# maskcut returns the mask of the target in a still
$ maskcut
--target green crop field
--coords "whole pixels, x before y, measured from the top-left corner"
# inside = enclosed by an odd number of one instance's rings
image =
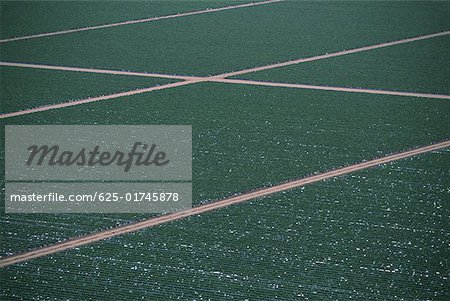
[[[174,82],[170,80],[163,79],[110,75],[83,73],[85,74],[69,73],[61,71],[30,69],[26,69],[14,67],[0,67],[0,71],[2,76],[2,84],[0,90],[2,97],[2,110],[5,114],[23,109],[28,109],[44,105],[57,103],[61,101],[68,101],[86,98],[95,95],[113,94],[130,90],[139,89]]]
[[[147,230],[119,237],[114,239],[10,267],[3,270],[4,294],[28,297],[31,291],[33,296],[55,296],[66,300],[75,294],[81,299],[109,299],[112,295],[119,299],[181,299],[292,300],[301,299],[322,300],[326,299],[397,300],[415,298],[419,300],[444,300],[448,297],[447,276],[450,261],[448,255],[448,216],[443,213],[450,211],[448,200],[448,169],[450,154],[447,150],[361,172],[280,194]]]
[[[448,59],[448,50],[450,43],[450,38],[446,36],[432,40],[418,41],[413,44],[399,45],[393,48],[379,49],[349,56],[331,58],[326,61],[318,61],[306,63],[296,66],[290,66],[238,76],[236,78],[287,83],[299,83],[315,85],[323,85],[349,87],[356,88],[360,87],[401,91],[413,91],[425,93],[450,94],[450,80],[448,76],[448,65],[441,63]]]
[[[2,129],[7,125],[192,125],[193,207],[199,207],[238,195],[381,157],[450,140],[450,116],[450,1],[275,1],[240,7],[252,1],[182,1],[0,1],[0,89]],[[450,300],[450,148],[434,151],[262,197],[245,202],[0,268],[0,300]],[[154,217],[158,214],[5,214],[5,188],[0,201],[0,259],[80,236]],[[257,70],[248,69],[313,57],[318,59]],[[207,77],[242,70],[247,71],[219,82]],[[323,88],[279,87],[272,83],[304,84]],[[0,131],[2,146],[0,166],[5,167],[4,130]],[[108,26],[115,23],[157,17],[153,20]],[[362,48],[356,53],[330,54]],[[165,85],[191,80],[180,86]],[[382,45],[375,49],[361,49],[372,45]],[[201,82],[195,82],[191,76],[201,76]],[[144,92],[138,90],[152,87],[157,90]],[[134,95],[113,96],[132,91]],[[169,78],[172,74],[187,78]],[[263,87],[254,81],[267,82]]]

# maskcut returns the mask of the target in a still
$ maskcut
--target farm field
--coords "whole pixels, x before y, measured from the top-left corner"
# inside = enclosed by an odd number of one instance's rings
[[[4,284],[3,295],[27,299],[31,296],[44,296],[70,298],[76,291],[81,299],[97,298],[106,299],[113,294],[119,299],[201,299],[226,299],[291,300],[302,298],[312,300],[335,299],[395,300],[410,298],[444,300],[449,296],[446,277],[449,259],[446,255],[448,199],[448,165],[450,161],[450,152],[446,150],[420,156],[264,198],[138,232],[3,269],[2,274]],[[68,284],[62,287],[54,287],[55,282]],[[33,293],[21,288],[33,288]]]
[[[237,3],[234,1],[219,0],[211,1],[186,1],[182,0],[168,1],[164,0],[160,1],[132,1],[128,2],[126,8],[119,2],[89,1],[72,1],[68,2],[56,1],[50,4],[44,1],[21,1],[18,3],[15,1],[2,1],[1,6],[2,12],[0,38],[4,39],[56,31],[100,25],[128,20],[133,20],[156,17],[211,8],[221,7]],[[53,19],[48,17],[53,15]]]
[[[8,113],[24,109],[28,109],[45,105],[54,104],[63,101],[68,101],[91,97],[93,95],[98,95],[111,94],[174,82],[173,80],[163,79],[159,78],[137,77],[85,73],[79,74],[71,72],[56,71],[52,70],[30,69],[2,66],[0,69],[2,76],[2,83],[0,90],[3,99],[2,104],[3,113]]]
[[[274,3],[247,8],[173,19],[163,20],[158,23],[143,23],[55,36],[4,43],[1,48],[2,61],[7,61],[93,68],[112,69],[186,75],[210,75],[222,73],[348,49],[437,32],[447,29],[450,24],[446,17],[446,3],[410,2],[407,7],[397,2],[390,3],[377,1],[356,5],[351,2],[309,2],[287,1],[282,3]],[[392,28],[385,30],[388,21]],[[335,28],[339,23],[339,33]],[[423,20],[419,24],[416,20]]]
[[[281,182],[395,152],[403,151],[415,145],[424,145],[445,139],[448,134],[447,120],[450,114],[450,103],[437,99],[431,99],[426,102],[420,99],[391,96],[347,94],[336,92],[314,92],[282,88],[241,86],[212,83],[205,83],[170,90],[158,91],[150,97],[144,94],[128,97],[126,107],[120,99],[71,107],[57,110],[60,114],[55,115],[54,111],[40,112],[11,119],[10,124],[35,124],[36,117],[41,123],[62,124],[90,124],[93,119],[99,124],[140,124],[151,120],[151,124],[193,124],[193,176],[195,183],[193,190],[193,200],[196,205],[220,199],[238,193]],[[93,230],[98,230],[111,225],[110,218],[93,218],[94,222],[78,223],[79,215],[51,215],[42,218],[47,224],[44,236],[40,228],[30,230],[22,227],[22,217],[14,215],[5,219],[12,222],[8,227],[10,233],[3,246],[12,245],[2,252],[22,251]],[[116,221],[122,223],[134,218],[126,215]],[[37,235],[43,239],[23,239],[22,235],[29,236]],[[53,227],[53,222],[70,224],[64,227]],[[193,99],[197,105],[192,106],[188,99]],[[319,93],[321,98],[320,104],[315,100]],[[283,106],[278,106],[281,99]],[[237,113],[235,107],[241,108]],[[39,214],[34,220],[41,218]],[[200,96],[207,94],[207,98]]]
[[[2,129],[9,125],[192,125],[193,207],[199,208],[228,198],[397,153],[450,141],[450,70],[449,66],[450,2],[440,1],[183,1],[77,2],[24,2],[0,1],[0,89]],[[0,192],[0,300],[72,300],[156,300],[449,300],[450,151],[449,147],[254,199],[245,202],[7,266],[1,264],[5,258],[84,235],[157,217],[157,214],[5,214],[5,188]],[[4,129],[1,135],[0,165],[4,171],[5,160]],[[136,20],[134,24],[121,23]]]
[[[450,94],[450,82],[448,76],[448,66],[442,63],[448,56],[448,48],[450,41],[449,36],[437,37],[432,41],[428,40],[418,41],[412,44],[404,44],[391,48],[377,49],[367,52],[345,56],[330,58],[325,61],[308,62],[303,64],[235,76],[234,78],[297,84],[296,83],[358,88],[360,87],[383,90],[410,91],[425,93]]]

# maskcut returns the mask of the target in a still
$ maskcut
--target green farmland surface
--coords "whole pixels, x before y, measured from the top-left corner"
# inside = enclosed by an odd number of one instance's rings
[[[79,299],[107,299],[111,296],[121,300],[164,300],[180,298],[184,300],[256,300],[414,300],[448,300],[450,293],[448,286],[448,216],[450,212],[448,185],[450,154],[448,150],[408,159],[260,199],[105,241],[2,269],[2,296],[29,299],[40,296],[67,300],[76,293]]]
[[[263,81],[303,84],[337,86],[342,87],[363,88],[441,94],[450,95],[449,65],[441,63],[449,59],[450,37],[444,36],[428,40],[417,41],[411,44],[397,45],[393,47],[384,48],[311,62],[237,76],[234,78],[239,78]]]
[[[1,108],[3,113],[13,112],[37,107],[104,95],[140,89],[170,83],[175,81],[160,78],[138,77],[132,76],[85,73],[22,68],[1,66],[0,69],[0,91],[2,99]]]
[[[450,180],[450,148],[413,157],[147,229],[5,267],[0,269],[0,300],[350,300],[450,300]],[[246,192],[450,139],[450,100],[207,82],[201,82],[167,89],[1,119],[0,169],[4,175],[4,127],[10,125],[193,125],[193,206],[199,206]],[[128,71],[188,75],[213,75],[315,56],[450,30],[450,1],[289,1],[156,21],[25,40],[0,42],[0,61]],[[239,79],[450,95],[449,35],[243,75]],[[0,1],[0,39],[247,3],[243,1]],[[1,114],[177,82],[168,79],[0,66]],[[0,259],[71,238],[155,216],[151,214],[4,214],[5,178],[0,178]]]
[[[166,20],[156,23],[142,23],[101,30],[95,30],[64,35],[6,43],[1,46],[1,57],[3,61],[25,62],[69,66],[167,73],[203,75],[216,74],[326,53],[443,31],[449,28],[450,22],[448,18],[450,2],[366,2],[315,2],[287,1],[282,3],[265,5],[226,11],[216,14],[206,14]]]
[[[202,10],[209,8],[213,8],[246,3],[245,1],[224,1],[220,0],[208,1],[176,0],[167,0],[157,1],[154,0],[150,1],[127,1],[126,10],[120,1],[0,1],[1,14],[0,27],[0,38],[3,39],[70,29],[93,26],[132,20],[144,19],[186,12]]]
[[[193,85],[110,100],[22,116],[9,119],[7,124],[127,124],[191,124],[193,129],[193,203],[197,205],[249,190],[266,186],[374,158],[387,154],[406,150],[417,145],[424,145],[449,138],[450,103],[441,100],[388,96],[309,91],[281,88],[244,86],[213,83],[201,83]],[[21,226],[20,216],[4,216],[4,222],[15,220],[8,228],[10,233],[5,239],[3,254],[39,246],[79,234],[111,226],[111,218],[97,219],[93,216],[95,222],[69,223],[79,220],[80,216],[40,215],[31,218],[44,221],[45,236],[40,228],[30,230]],[[119,216],[119,223],[143,216]],[[52,223],[70,224],[58,229]],[[36,234],[40,239],[23,239]]]

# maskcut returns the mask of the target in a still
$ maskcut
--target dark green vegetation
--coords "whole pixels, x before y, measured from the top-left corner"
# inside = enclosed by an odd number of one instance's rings
[[[0,8],[1,17],[0,22],[0,38],[3,39],[70,29],[120,22],[131,20],[143,19],[205,9],[232,5],[236,5],[248,2],[242,1],[227,1],[223,0],[207,1],[167,0],[157,1],[153,0],[151,1],[127,1],[126,7],[119,1],[0,1]]]
[[[128,299],[164,300],[180,298],[184,300],[255,300],[303,300],[406,300],[447,300],[450,296],[447,277],[450,262],[447,255],[449,202],[448,197],[450,151],[428,154],[305,187],[154,228],[35,260],[1,270],[3,281],[3,296],[47,296],[65,299],[77,294],[78,299]]]
[[[128,97],[39,113],[9,119],[8,124],[121,124],[191,124],[193,129],[193,204],[200,204],[242,192],[342,166],[446,139],[449,135],[450,103],[439,100],[402,97],[309,91],[295,89],[203,83]],[[7,251],[35,247],[83,232],[110,226],[110,218],[103,223],[99,219],[91,226],[77,223],[61,229],[49,229],[44,240],[21,240],[22,234],[16,238],[14,233],[23,231],[18,221],[4,245]],[[41,217],[43,221],[79,220],[79,216],[67,217],[49,215]],[[124,215],[121,219],[142,218]],[[33,234],[33,231],[22,233],[27,236]]]
[[[361,88],[428,93],[450,95],[449,65],[444,63],[449,57],[448,52],[450,45],[450,39],[447,35],[446,36],[385,48],[312,62],[237,76],[236,78],[240,78],[264,81],[281,82]]]
[[[150,299],[215,300],[220,299],[349,300],[445,300],[450,298],[448,276],[449,150],[428,154],[201,215],[9,267],[0,270],[0,299],[38,299],[121,300]],[[443,140],[450,138],[450,102],[443,100],[209,83],[200,83],[175,88],[6,119],[1,124],[184,124],[193,126],[193,199],[196,206],[239,193]],[[185,74],[216,74],[448,30],[450,2],[368,2],[289,1],[282,3],[45,38],[0,44],[0,60],[93,68]],[[448,94],[447,38],[438,38],[244,76],[251,79]],[[237,2],[127,2],[126,9],[120,2],[35,2],[23,10],[24,3],[2,3],[1,36],[6,37],[148,17],[208,7],[229,5]],[[3,111],[10,111],[163,84],[169,80],[1,67],[1,98]],[[0,257],[49,244],[71,237],[150,217],[144,214],[88,215],[0,215]]]
[[[1,46],[1,59],[7,61],[40,63],[69,66],[117,69],[165,73],[204,75],[220,73],[306,57],[442,31],[450,27],[448,16],[450,8],[450,2],[384,2],[378,1],[368,2],[286,1],[286,2],[225,11],[219,13],[198,15],[143,24],[137,24],[101,30],[74,33],[67,35],[7,43]]]

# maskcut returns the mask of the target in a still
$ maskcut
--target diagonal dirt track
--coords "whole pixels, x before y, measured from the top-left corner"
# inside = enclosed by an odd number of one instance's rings
[[[204,80],[188,80],[171,83],[158,86],[154,86],[147,88],[140,89],[112,94],[78,100],[70,101],[49,105],[8,113],[0,114],[0,119],[14,117],[34,113],[38,112],[64,108],[83,104],[105,100],[118,98],[120,97],[129,96],[160,90],[177,87],[203,81]]]
[[[208,81],[213,82],[227,83],[231,84],[254,85],[261,86],[278,87],[282,87],[298,89],[320,90],[325,91],[333,91],[353,93],[364,93],[368,94],[389,95],[401,96],[416,97],[438,99],[450,99],[450,95],[423,93],[410,92],[392,91],[375,89],[355,88],[328,86],[311,85],[303,84],[282,83],[261,81],[246,80],[234,79],[222,79],[219,78],[215,79],[208,79]]]
[[[200,214],[235,204],[241,203],[256,198],[261,197],[313,183],[335,177],[387,163],[424,153],[450,147],[450,140],[426,146],[364,162],[332,170],[304,178],[269,187],[263,188],[219,201],[181,211],[168,214],[134,223],[129,225],[121,226],[87,235],[74,238],[63,242],[33,250],[28,252],[10,256],[0,259],[0,267],[5,267],[32,259],[63,251],[116,236],[159,225],[191,216]]]
[[[191,76],[178,76],[163,74],[134,72],[126,71],[98,69],[44,65],[38,64],[10,62],[0,62],[0,66],[13,66],[18,67],[68,71],[94,73],[122,75],[169,78],[185,80],[181,82],[143,89],[113,94],[100,97],[96,97],[75,101],[62,103],[55,105],[44,106],[31,109],[2,114],[0,114],[0,119],[8,118],[23,115],[87,103],[107,99],[111,99],[158,90],[161,90],[191,84],[208,81],[213,82],[239,83],[243,84],[244,80],[225,79],[229,77],[282,67],[340,56],[381,48],[433,38],[450,35],[450,31],[444,31],[431,34],[414,37],[357,48],[295,60],[269,65],[205,77]],[[410,92],[381,91],[366,89],[360,89],[353,91],[350,89],[335,87],[326,87],[306,85],[297,85],[297,88],[323,90],[364,93],[379,94],[385,94],[406,96],[440,98],[446,99],[447,96],[437,96],[434,94],[425,94]],[[270,85],[254,81],[253,84],[262,85]],[[277,83],[272,84],[283,85],[288,88],[289,84]],[[246,81],[248,85],[251,81]],[[294,85],[289,86],[293,89]]]
[[[402,39],[394,41],[377,44],[363,47],[355,48],[347,50],[310,57],[304,58],[258,67],[226,73],[219,75],[214,76],[214,78],[223,78],[241,75],[256,72],[277,68],[309,62],[352,54],[371,50],[399,45],[407,43],[439,37],[449,35],[450,31],[442,31],[444,32],[439,32],[415,37]]]
[[[185,81],[160,86],[108,95],[100,97],[96,97],[75,101],[62,103],[55,105],[51,105],[25,110],[2,114],[0,114],[0,119],[8,118],[43,111],[62,108],[96,101],[116,98],[148,92],[156,90],[161,90],[191,84],[208,81],[225,82],[232,83],[239,80],[230,79],[225,81],[227,77],[239,75],[297,64],[313,61],[365,51],[428,39],[442,36],[449,35],[450,31],[441,32],[388,42],[322,55],[285,62],[227,73],[207,77],[185,76],[175,76],[160,74],[132,72],[112,70],[82,68],[44,65],[9,62],[0,62],[0,66],[10,66],[32,68],[95,73],[138,76],[157,77],[161,77],[184,80]],[[420,93],[400,93],[396,95],[423,97],[428,96],[416,96]],[[361,89],[357,92],[368,93],[375,93],[375,90]],[[314,86],[302,85],[302,88],[308,88],[315,87],[317,90],[319,86]],[[342,88],[336,88],[342,91],[346,90]],[[325,89],[321,90],[331,90],[331,88]],[[390,95],[393,91],[388,91]],[[385,92],[380,94],[389,94]],[[260,81],[259,85],[262,85]]]
[[[253,2],[236,5],[222,7],[216,8],[210,8],[196,11],[180,13],[169,15],[149,18],[134,20],[92,26],[59,31],[43,33],[25,36],[4,39],[0,41],[2,43],[24,40],[40,38],[58,35],[68,34],[77,32],[93,30],[102,29],[133,24],[142,23],[176,18],[195,15],[209,13],[224,11],[228,10],[248,7],[281,2],[285,0],[266,0],[268,1]]]
[[[392,91],[377,89],[351,88],[347,87],[325,86],[303,84],[285,83],[237,79],[219,78],[214,76],[210,77],[195,76],[177,75],[163,74],[114,70],[87,68],[60,66],[24,63],[4,62],[0,62],[0,66],[53,70],[100,74],[120,75],[144,77],[174,79],[184,81],[189,81],[189,83],[206,82],[214,82],[234,84],[251,85],[262,86],[281,87],[300,89],[347,92],[354,93],[363,93],[385,95],[390,95],[416,97],[440,99],[450,99],[450,95],[410,92]],[[40,107],[29,110],[25,110],[17,112],[2,114],[0,118],[6,118],[39,111],[42,110],[57,108],[91,102],[100,100],[116,98],[129,95],[130,92],[124,92],[96,98],[90,98],[76,102],[71,102],[61,103],[57,105]],[[146,88],[135,94],[150,92],[152,88]],[[175,87],[172,84],[161,86],[162,89]],[[186,83],[178,83],[176,86],[188,84]]]
[[[117,75],[138,76],[142,77],[161,78],[173,79],[182,80],[186,80],[201,79],[201,77],[189,76],[167,74],[155,73],[138,72],[118,70],[113,70],[90,68],[74,67],[39,64],[26,63],[6,62],[0,62],[0,66],[25,68],[38,69],[48,70],[65,71],[85,73],[102,74]]]

